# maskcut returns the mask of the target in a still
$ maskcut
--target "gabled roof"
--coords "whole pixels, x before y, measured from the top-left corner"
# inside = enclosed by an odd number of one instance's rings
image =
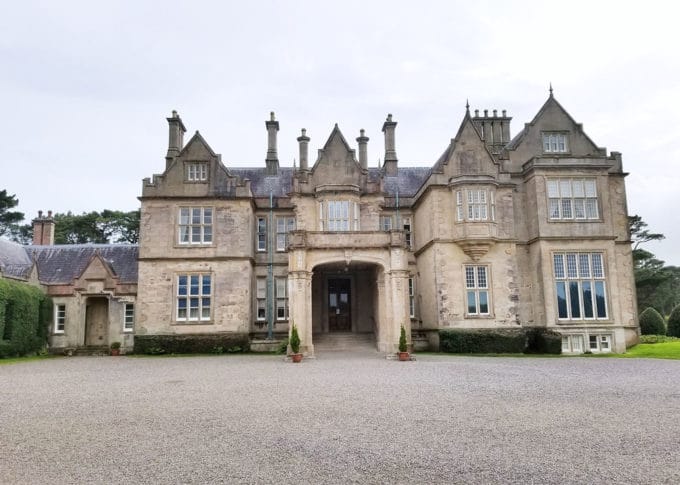
[[[25,246],[25,251],[35,259],[38,270],[39,280],[46,284],[68,284],[82,275],[94,258],[100,257],[118,278],[121,283],[137,283],[138,273],[138,245],[108,244],[90,244],[83,245]]]
[[[575,126],[580,128],[583,126],[576,121],[569,113],[556,99],[553,94],[552,87],[548,98],[531,121],[525,125],[523,129],[519,131],[515,137],[504,147],[507,150],[515,150],[520,144],[527,133],[527,127],[533,127],[541,119],[544,114],[550,107],[554,107],[561,111],[566,118]],[[581,133],[593,147],[600,149],[581,128]]]
[[[233,175],[238,176],[242,179],[249,179],[251,182],[251,190],[254,197],[269,197],[270,191],[274,197],[284,197],[292,191],[293,167],[280,167],[277,175],[271,175],[267,174],[266,167],[257,168],[253,167],[244,167],[242,168],[229,168],[229,173]]]
[[[476,134],[481,146],[483,146],[490,159],[495,163],[496,163],[495,159],[489,150],[471,116],[468,106],[464,117],[454,138],[452,138],[450,143],[443,153],[434,164],[432,168],[432,172],[443,172],[443,166],[448,163],[449,160],[462,136],[464,131],[468,126],[473,129]]]
[[[430,167],[399,167],[396,176],[384,176],[384,192],[389,196],[396,196],[397,191],[400,197],[413,197],[428,178],[431,172]],[[369,178],[375,177],[376,181],[380,178],[381,169],[377,168],[369,168]]]
[[[335,123],[334,127],[322,149],[319,150],[319,154],[311,170],[313,172],[316,170],[323,158],[322,154],[328,153],[334,141],[339,140],[341,145],[347,153],[352,155],[352,161],[356,164],[359,169],[361,169],[355,155],[356,152],[349,144],[342,133],[337,123]]]
[[[197,130],[190,140],[187,142],[180,152],[180,156],[184,154],[191,148],[193,144],[198,144],[202,145],[211,156],[216,157],[217,155],[212,149],[207,142],[202,136],[198,130]]]

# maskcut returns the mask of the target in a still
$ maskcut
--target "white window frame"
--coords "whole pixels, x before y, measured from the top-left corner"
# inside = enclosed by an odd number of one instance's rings
[[[123,332],[129,333],[134,331],[135,312],[134,303],[124,303],[123,314]]]
[[[288,232],[295,230],[296,221],[294,216],[278,216],[276,219],[276,248],[277,252],[283,252],[287,251],[288,239]]]
[[[596,177],[583,177],[579,178],[569,177],[546,178],[546,192],[548,203],[548,220],[599,220],[598,195]]]
[[[569,136],[568,132],[543,132],[542,137],[543,153],[569,153]]]
[[[466,315],[475,317],[480,316],[491,316],[491,290],[489,282],[490,273],[490,269],[488,265],[464,265],[464,269],[463,274],[465,282],[465,301]],[[471,297],[475,311],[470,311]],[[483,302],[484,298],[486,303],[486,311],[483,311]]]
[[[558,321],[584,321],[609,320],[607,289],[607,280],[605,270],[605,252],[569,252],[553,252],[553,274],[555,293],[555,304]]]
[[[179,208],[178,219],[178,244],[185,246],[198,245],[213,245],[213,227],[214,207],[188,206]]]
[[[258,252],[265,252],[267,249],[267,217],[257,217],[256,224],[256,247]]]
[[[348,200],[327,200],[319,204],[320,230],[328,232],[340,232],[359,231],[359,203]]]
[[[409,277],[408,280],[409,304],[409,314],[410,318],[415,318],[416,314],[415,305],[415,277]]]
[[[61,334],[65,333],[66,315],[66,305],[58,303],[54,305],[54,311],[53,334]]]
[[[404,232],[406,245],[409,249],[412,248],[413,241],[412,238],[412,220],[410,216],[402,218],[402,227]]]
[[[211,321],[212,317],[212,299],[213,291],[212,286],[213,278],[211,273],[179,273],[176,278],[175,313],[175,321],[181,323],[203,323]],[[197,314],[192,315],[194,308]],[[184,277],[184,285],[182,282]],[[193,283],[197,280],[197,284]]]
[[[192,182],[204,182],[208,180],[208,162],[186,162],[186,180]]]
[[[393,216],[391,215],[381,215],[380,218],[380,231],[388,232],[392,230],[393,224]]]
[[[288,287],[288,277],[275,277],[275,303],[276,321],[287,321],[288,319]]]
[[[456,221],[461,222],[465,221],[470,222],[491,222],[495,221],[495,191],[484,188],[475,188],[473,189],[463,189],[457,190],[455,195],[456,209]]]
[[[572,334],[570,335],[562,335],[562,353],[570,353],[579,354],[584,353],[584,334]]]
[[[607,353],[612,352],[612,344],[613,338],[612,334],[590,334],[588,340],[588,350],[593,353]]]
[[[257,277],[256,280],[256,321],[267,321],[267,277]],[[260,310],[262,310],[262,315],[260,315]]]

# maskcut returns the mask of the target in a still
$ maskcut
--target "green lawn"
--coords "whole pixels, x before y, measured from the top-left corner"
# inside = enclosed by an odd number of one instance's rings
[[[48,355],[35,355],[33,356],[16,357],[8,358],[0,358],[0,365],[6,365],[10,364],[23,363],[32,361],[41,360],[52,358],[56,356]]]
[[[674,359],[680,360],[680,341],[671,341],[673,342],[668,342],[649,344],[647,343],[639,344],[628,349],[626,353],[618,356],[625,358],[634,358],[638,357],[647,358]]]

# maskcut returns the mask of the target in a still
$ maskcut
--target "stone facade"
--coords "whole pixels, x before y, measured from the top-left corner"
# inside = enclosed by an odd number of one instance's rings
[[[279,167],[277,150],[279,123],[273,115],[265,122],[268,144],[263,168],[227,167],[198,132],[184,145],[185,126],[176,111],[169,119],[169,142],[164,173],[143,180],[137,304],[135,330],[137,335],[247,333],[254,338],[284,336],[294,323],[299,329],[304,354],[313,355],[315,338],[330,333],[374,333],[377,350],[394,353],[402,324],[414,345],[436,347],[438,329],[544,327],[562,332],[564,352],[622,351],[637,340],[638,326],[621,155],[596,146],[551,94],[534,118],[511,140],[510,116],[466,111],[457,133],[431,168],[400,167],[395,140],[396,123],[389,114],[383,125],[385,151],[383,167],[367,166],[365,132],[361,130],[354,150],[336,125],[312,165],[309,155],[310,138],[303,128],[299,141],[299,167]]]

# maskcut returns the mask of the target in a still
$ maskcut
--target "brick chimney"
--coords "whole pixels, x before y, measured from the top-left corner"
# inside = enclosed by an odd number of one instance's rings
[[[395,148],[395,130],[397,122],[392,121],[392,114],[388,114],[386,120],[383,125],[382,130],[384,132],[385,144],[385,151],[383,167],[385,174],[391,176],[397,176],[397,168],[398,160]]]
[[[270,111],[270,120],[265,122],[266,127],[268,134],[268,148],[266,158],[266,171],[268,175],[275,175],[278,173],[279,163],[277,152],[277,133],[279,130],[279,122],[275,120],[275,113]]]
[[[43,216],[43,211],[38,211],[38,217],[32,220],[33,228],[33,245],[53,245],[54,243],[55,222],[52,216],[52,211],[48,211],[46,217]]]
[[[174,159],[174,158],[178,156],[183,147],[183,136],[186,131],[186,129],[177,111],[173,110],[171,117],[167,118],[169,126],[169,138],[168,149],[166,157],[166,169]]]
[[[362,169],[367,170],[367,144],[370,138],[365,136],[365,130],[361,128],[360,132],[360,136],[356,140],[358,144],[359,150],[359,161]]]
[[[299,145],[299,150],[300,170],[306,171],[309,169],[308,164],[308,146],[310,139],[306,134],[306,129],[302,127],[301,132],[301,136],[297,138]]]

